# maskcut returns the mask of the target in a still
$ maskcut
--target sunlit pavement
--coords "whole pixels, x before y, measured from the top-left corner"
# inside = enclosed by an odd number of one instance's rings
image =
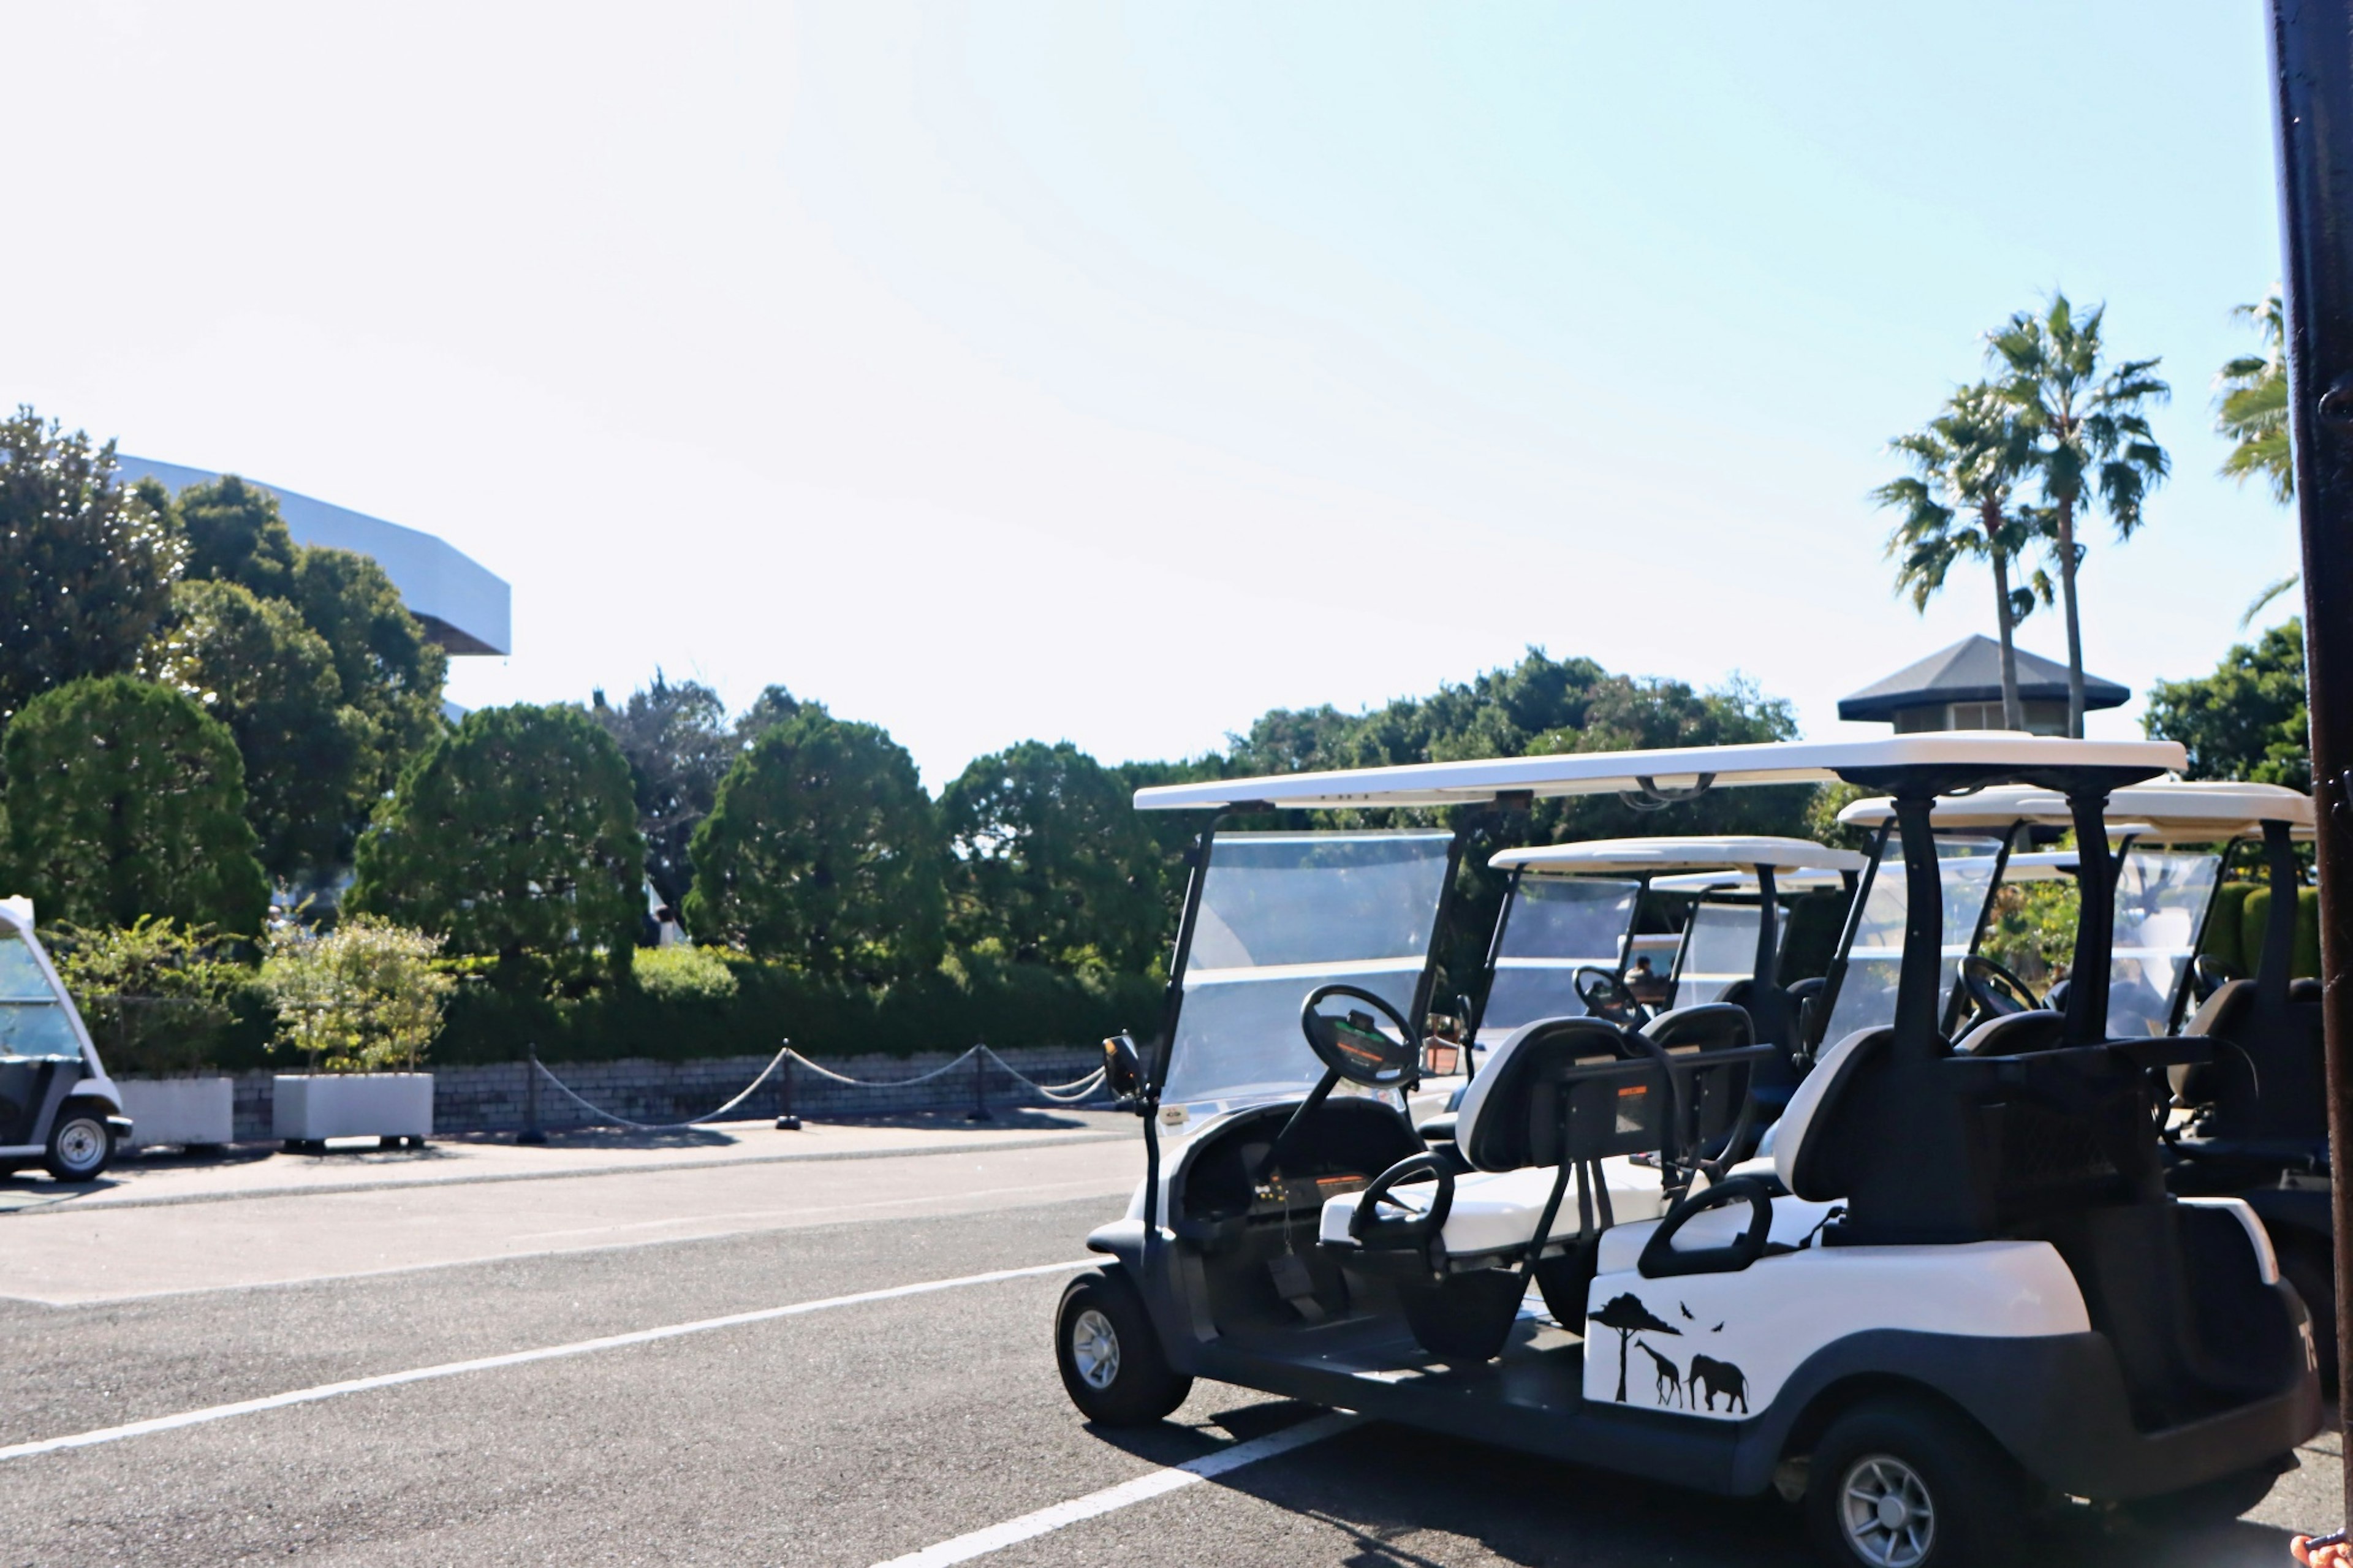
[[[532,1181],[422,1184],[119,1207],[52,1207],[0,1218],[0,1328],[13,1350],[0,1381],[0,1447],[423,1368],[435,1376],[0,1462],[0,1563],[199,1563],[293,1555],[331,1563],[880,1563],[1147,1478],[1314,1415],[1246,1391],[1203,1384],[1172,1422],[1136,1434],[1090,1430],[1068,1405],[1050,1364],[1049,1314],[1089,1226],[1117,1211],[1139,1167],[1136,1145],[1071,1118],[1070,1136],[1039,1143],[1037,1128],[932,1127],[934,1153],[867,1151],[858,1159],[636,1167]],[[992,1563],[1581,1564],[1809,1563],[1794,1513],[1773,1500],[1730,1503],[1372,1424],[1194,1485],[1114,1507],[970,1560]],[[2043,1556],[2070,1563],[2284,1563],[2286,1526],[2336,1523],[2340,1471],[2334,1438],[2316,1444],[2249,1523],[2200,1541],[2151,1542],[2068,1521]],[[754,1320],[609,1348],[578,1348],[607,1337],[763,1312]],[[554,1349],[574,1352],[469,1371],[470,1361]],[[925,1282],[946,1287],[923,1295],[869,1295]]]

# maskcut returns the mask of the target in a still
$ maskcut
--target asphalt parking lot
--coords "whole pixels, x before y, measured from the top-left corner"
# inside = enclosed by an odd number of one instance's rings
[[[1795,1514],[1775,1501],[1727,1502],[1316,1413],[1232,1387],[1202,1384],[1171,1422],[1142,1433],[1090,1430],[1068,1405],[1050,1363],[1049,1316],[1091,1226],[1118,1211],[1141,1166],[1135,1142],[1083,1116],[987,1130],[913,1127],[796,1146],[827,1157],[776,1161],[776,1136],[747,1131],[683,1152],[495,1152],[434,1163],[358,1157],[204,1173],[164,1168],[73,1198],[30,1176],[0,1185],[0,1332],[12,1349],[0,1375],[0,1564],[213,1563],[292,1556],[325,1563],[943,1563],[1517,1564],[1807,1563]],[[2334,1525],[2340,1464],[2328,1438],[2247,1522],[2198,1542],[2154,1542],[2074,1521],[2050,1543],[2051,1561],[2095,1564],[2284,1563],[2287,1528]],[[155,1428],[56,1449],[48,1441],[141,1423]]]

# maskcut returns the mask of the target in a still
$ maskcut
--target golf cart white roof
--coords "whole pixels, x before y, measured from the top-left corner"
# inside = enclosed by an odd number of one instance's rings
[[[2315,811],[2309,795],[2273,784],[2165,779],[2116,789],[2108,798],[2111,836],[2131,835],[2146,841],[2224,839],[2260,833],[2263,821],[2287,821],[2298,837],[2312,837]],[[2053,792],[2031,786],[2003,785],[1937,802],[1931,819],[1937,827],[2005,828],[2018,822],[2065,826],[2073,823],[2066,800]],[[1893,815],[1893,802],[1884,796],[1855,801],[1839,813],[1841,823],[1875,826]]]
[[[1727,868],[1721,870],[1683,873],[1653,878],[1649,885],[1656,891],[1700,894],[1727,892],[1755,895],[1759,889],[1754,872]],[[1843,878],[1840,871],[1818,867],[1777,869],[1776,891],[1785,894],[1843,887]]]
[[[1506,849],[1491,858],[1490,866],[1498,870],[1522,869],[1538,873],[1635,873],[1724,870],[1739,871],[1767,864],[1778,871],[1816,868],[1831,871],[1860,869],[1868,863],[1862,854],[1831,848],[1809,840],[1770,836],[1706,836],[1623,838]]]
[[[1719,786],[1831,782],[1849,771],[1914,767],[2181,769],[2187,753],[2174,742],[2083,741],[2003,731],[1953,731],[1852,741],[1766,742],[1726,746],[1546,754],[1207,781],[1140,789],[1134,801],[1138,809],[1203,809],[1258,803],[1278,807],[1310,808],[1439,806],[1485,803],[1508,793],[1549,797],[1615,793],[1649,787],[1662,792],[1695,787],[1704,780]]]

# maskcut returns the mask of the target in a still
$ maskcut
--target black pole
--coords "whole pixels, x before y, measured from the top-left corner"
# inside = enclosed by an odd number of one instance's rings
[[[1943,892],[1936,843],[1931,823],[1935,795],[1897,795],[1894,800],[1894,819],[1905,856],[1906,913],[1894,1016],[1895,1051],[1908,1060],[1930,1060],[1942,1051],[1938,1009],[1942,998]]]
[[[2097,790],[2068,798],[2077,841],[2078,921],[2069,973],[2063,1037],[2068,1045],[2090,1045],[2106,1038],[2112,960],[2116,888],[2120,857],[2108,847],[2105,820],[2105,790]]]
[[[2353,987],[2341,984],[2353,959],[2353,0],[2273,0],[2270,7],[2283,236],[2290,424],[2302,546],[2308,698],[2316,814],[2328,1118],[2331,1149],[2353,1147]],[[2353,1390],[2353,1194],[2333,1183],[2339,1387]],[[2347,1514],[2353,1517],[2353,1465],[2346,1470]]]
[[[785,1055],[780,1064],[778,1089],[778,1113],[775,1121],[776,1131],[798,1131],[802,1129],[801,1118],[797,1115],[796,1102],[795,1063],[787,1041],[784,1043]]]
[[[541,1124],[539,1068],[535,1047],[533,1044],[527,1047],[527,1058],[524,1066],[525,1093],[524,1129],[517,1135],[516,1142],[520,1145],[543,1145],[548,1141]]]
[[[975,1121],[985,1121],[990,1120],[985,1096],[986,1055],[982,1046],[976,1043],[971,1052],[975,1063],[974,1080],[974,1105],[966,1119]]]

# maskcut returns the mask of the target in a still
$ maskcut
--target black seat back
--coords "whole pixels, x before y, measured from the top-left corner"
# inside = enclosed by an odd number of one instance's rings
[[[1542,1020],[1522,1026],[1504,1040],[1466,1091],[1456,1119],[1457,1147],[1464,1159],[1476,1169],[1499,1172],[1659,1148],[1668,1097],[1663,1073],[1627,1075],[1624,1079],[1564,1084],[1561,1075],[1573,1068],[1644,1058],[1646,1052],[1618,1026],[1588,1017]],[[1563,1145],[1564,1122],[1571,1147]]]
[[[2064,1014],[2046,1008],[1998,1016],[1978,1025],[1955,1043],[1955,1053],[1967,1056],[2016,1056],[2055,1048],[2063,1042]]]
[[[2227,982],[2203,1004],[2183,1031],[2216,1042],[2211,1061],[2168,1070],[2174,1095],[2186,1104],[2204,1108],[2199,1132],[2213,1139],[2315,1142],[2327,1137],[2326,1083],[2317,983],[2294,982],[2280,997],[2265,997],[2260,981],[2241,979]]]
[[[1680,1095],[1677,1148],[1714,1157],[1741,1124],[1757,1068],[1772,1064],[1758,1063],[1737,1068],[1700,1073],[1683,1079],[1686,1088]],[[1746,1048],[1757,1042],[1753,1016],[1740,1005],[1720,1002],[1672,1010],[1649,1023],[1641,1033],[1653,1044],[1672,1056]]]

